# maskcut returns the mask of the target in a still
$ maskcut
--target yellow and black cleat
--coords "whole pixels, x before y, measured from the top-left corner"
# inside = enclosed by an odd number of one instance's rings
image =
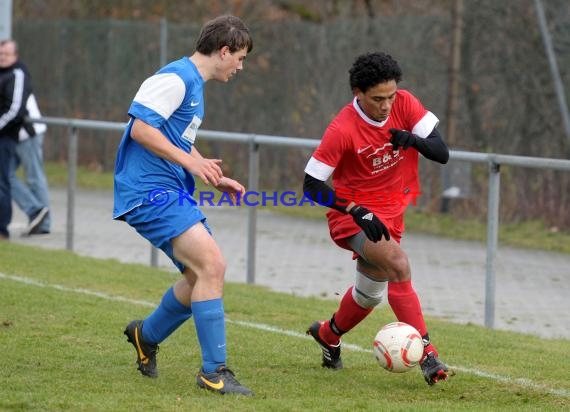
[[[136,350],[137,354],[137,358],[138,370],[144,375],[153,378],[158,377],[158,371],[156,363],[156,355],[159,349],[159,345],[145,343],[142,337],[143,320],[135,320],[128,324],[124,332],[127,337],[128,342],[132,343]]]
[[[201,369],[196,378],[198,386],[201,388],[216,392],[222,394],[231,394],[233,393],[248,396],[253,396],[253,392],[249,389],[241,384],[237,381],[233,372],[223,365],[217,368],[213,373],[204,373]]]

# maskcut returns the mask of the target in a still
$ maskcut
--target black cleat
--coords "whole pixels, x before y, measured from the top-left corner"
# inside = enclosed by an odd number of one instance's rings
[[[222,394],[239,394],[247,396],[252,396],[254,395],[252,391],[238,382],[233,372],[229,369],[222,365],[213,372],[211,373],[204,373],[201,368],[196,378],[198,386],[201,388],[216,392]]]
[[[135,320],[128,324],[124,332],[127,337],[128,342],[132,343],[136,350],[137,354],[137,358],[138,370],[144,375],[153,378],[158,377],[158,371],[156,363],[156,355],[159,349],[159,346],[155,344],[148,344],[143,341],[142,336],[142,332],[143,320]]]
[[[429,385],[433,385],[438,382],[443,380],[447,380],[448,376],[448,367],[436,357],[434,353],[430,352],[424,358],[420,365],[425,379]]]
[[[306,334],[311,335],[320,346],[322,350],[322,366],[328,368],[336,370],[344,368],[341,357],[341,343],[335,346],[329,345],[320,338],[319,333],[320,326],[325,322],[321,321],[316,321],[307,329]]]

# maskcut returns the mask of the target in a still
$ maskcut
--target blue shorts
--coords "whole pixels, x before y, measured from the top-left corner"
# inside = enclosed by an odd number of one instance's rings
[[[166,203],[158,202],[153,203],[145,199],[142,205],[135,208],[122,216],[126,222],[153,245],[157,248],[161,249],[173,262],[182,273],[185,267],[180,261],[175,259],[173,252],[172,240],[186,231],[191,227],[200,222],[201,222],[211,235],[211,230],[207,224],[205,215],[198,208],[195,200],[191,201],[186,197],[181,203],[178,196],[171,196]]]

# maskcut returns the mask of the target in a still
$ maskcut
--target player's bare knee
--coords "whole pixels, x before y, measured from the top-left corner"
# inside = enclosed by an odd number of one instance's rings
[[[411,271],[409,261],[407,255],[401,250],[396,253],[394,253],[390,256],[389,265],[391,269],[390,280],[393,281],[405,281],[411,279]]]
[[[224,277],[226,269],[226,264],[225,260],[221,259],[222,260],[216,260],[209,263],[204,269],[205,274],[209,279],[223,282]]]

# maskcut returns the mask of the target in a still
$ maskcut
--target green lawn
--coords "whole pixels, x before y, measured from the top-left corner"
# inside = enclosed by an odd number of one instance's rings
[[[327,317],[336,307],[336,301],[299,297],[269,291],[263,287],[229,283],[225,290],[229,363],[239,379],[255,391],[256,397],[221,396],[199,389],[193,380],[200,365],[200,356],[192,320],[162,343],[158,358],[160,377],[155,380],[142,377],[136,369],[134,350],[121,332],[131,319],[145,317],[178,275],[140,265],[121,264],[116,261],[80,257],[66,251],[46,250],[4,242],[0,246],[0,343],[3,353],[0,363],[0,411],[126,411],[379,411],[441,410],[456,411],[509,411],[570,410],[570,340],[548,340],[518,333],[488,330],[474,325],[460,325],[429,318],[430,332],[444,359],[456,369],[456,377],[432,387],[426,385],[418,368],[404,374],[392,374],[381,369],[372,356],[371,343],[376,331],[395,317],[385,303],[345,338],[344,368],[341,372],[320,368],[320,351],[316,344],[304,335],[304,330],[313,320]]]

